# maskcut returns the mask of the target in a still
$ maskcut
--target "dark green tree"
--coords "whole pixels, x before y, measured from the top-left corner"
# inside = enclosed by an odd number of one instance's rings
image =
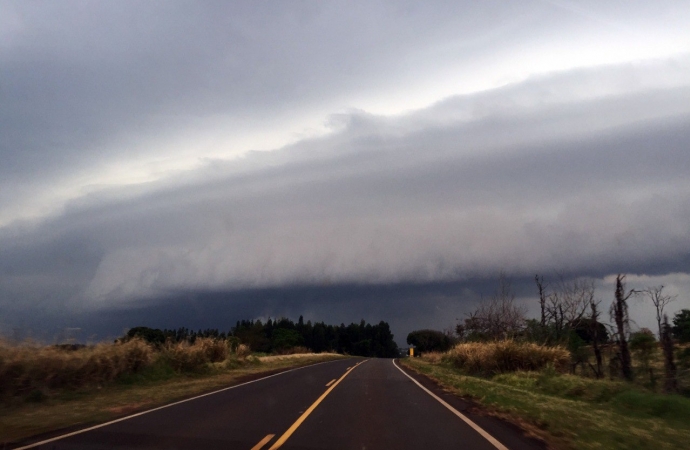
[[[162,330],[158,329],[153,329],[148,327],[138,326],[140,327],[135,327],[129,330],[126,335],[126,339],[131,339],[136,337],[145,340],[145,341],[155,345],[161,345],[165,343],[166,337]]]
[[[674,338],[678,339],[681,343],[685,343],[690,342],[690,309],[683,309],[674,315],[673,322],[672,333]]]
[[[609,339],[608,331],[605,325],[597,321],[590,318],[582,318],[576,323],[570,325],[571,329],[585,344],[590,345],[592,344],[596,336],[597,343],[606,343]]]
[[[302,335],[295,330],[284,328],[279,328],[273,331],[271,344],[273,351],[283,351],[298,346],[303,345],[304,339]]]
[[[452,347],[453,343],[452,339],[447,335],[440,331],[426,329],[422,330],[419,330],[409,333],[407,337],[407,344],[414,345],[419,352],[446,351]]]

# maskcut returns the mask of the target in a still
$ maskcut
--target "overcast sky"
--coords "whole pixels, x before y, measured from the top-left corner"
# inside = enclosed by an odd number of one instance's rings
[[[291,2],[0,1],[0,310],[0,333],[15,329],[79,327],[104,336],[134,325],[185,326],[193,315],[196,326],[225,326],[217,321],[287,315],[327,321],[390,320],[399,343],[413,327],[447,328],[473,306],[501,270],[514,279],[521,300],[532,305],[536,291],[527,283],[535,274],[595,277],[606,305],[612,300],[612,275],[625,271],[632,287],[662,284],[679,297],[670,310],[690,307],[690,26],[690,3],[677,1]],[[651,311],[638,304],[634,309],[638,323],[652,327]]]

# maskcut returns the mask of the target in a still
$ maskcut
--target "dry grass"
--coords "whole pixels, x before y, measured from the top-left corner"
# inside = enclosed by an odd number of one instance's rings
[[[436,364],[442,362],[444,359],[445,353],[439,352],[429,352],[427,353],[423,353],[420,357],[427,361]]]
[[[249,347],[240,344],[231,352],[227,341],[210,338],[198,338],[192,345],[186,342],[170,343],[157,347],[138,339],[114,343],[105,343],[79,348],[44,346],[33,343],[14,345],[0,341],[0,403],[25,399],[37,401],[64,391],[75,391],[103,386],[118,380],[131,379],[143,373],[165,378],[176,373],[198,373],[213,369],[215,363],[230,361],[230,366],[237,366],[237,360],[244,360],[250,353]]]
[[[100,385],[110,382],[125,374],[138,373],[152,363],[155,357],[155,351],[151,346],[140,340],[132,340],[126,343],[110,344],[101,344],[76,350],[67,350],[52,346],[39,346],[34,344],[10,345],[0,341],[0,399],[15,396],[31,395],[31,393],[63,389],[75,389],[87,386]]]
[[[302,354],[312,353],[312,351],[306,347],[302,346],[297,346],[293,347],[273,352],[280,355]]]
[[[164,358],[173,369],[179,372],[193,372],[202,370],[207,367],[208,363],[220,362],[226,360],[229,355],[228,345],[225,341],[211,338],[198,338],[193,345],[186,342],[170,343],[164,346],[161,353],[161,357]]]
[[[320,357],[335,357],[340,355],[336,353],[294,353],[292,354],[261,356],[256,359],[262,362],[280,361],[287,360],[292,360],[309,358]]]
[[[570,354],[565,348],[543,346],[532,343],[507,340],[498,342],[480,343],[465,343],[459,344],[444,354],[433,353],[422,356],[431,362],[447,361],[469,374],[492,374],[519,371],[538,371],[550,365],[560,371],[566,370],[570,361]]]
[[[235,356],[238,358],[245,358],[251,354],[251,350],[250,347],[244,344],[240,344],[236,347],[235,352]]]

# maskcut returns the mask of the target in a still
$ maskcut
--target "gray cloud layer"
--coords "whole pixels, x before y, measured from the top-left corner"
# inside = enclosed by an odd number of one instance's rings
[[[127,194],[94,195],[73,203],[66,213],[32,229],[6,228],[3,248],[10,248],[25,267],[6,257],[4,263],[18,273],[6,279],[4,285],[37,289],[57,278],[81,285],[71,294],[90,305],[107,305],[115,301],[159,295],[169,290],[199,287],[219,289],[331,283],[379,283],[444,281],[495,274],[504,267],[519,275],[554,269],[570,272],[606,274],[625,269],[644,273],[662,270],[686,271],[690,240],[686,224],[690,218],[690,151],[690,89],[683,87],[536,107],[491,108],[493,100],[530,97],[531,82],[494,93],[447,100],[425,111],[390,120],[355,112],[344,119],[346,126],[331,136],[299,143],[273,153],[258,153],[237,162],[210,162],[204,169]],[[447,117],[473,109],[486,110],[477,119],[447,121]],[[540,86],[558,86],[560,75],[540,82]],[[415,116],[427,117],[416,127],[405,126]]]
[[[376,114],[355,108],[415,95],[459,65],[478,72],[522,47],[526,55],[533,44],[579,33],[639,23],[646,13],[658,21],[674,9],[664,6],[652,13],[639,4],[616,20],[612,10],[537,2],[520,7],[436,3],[424,8],[413,4],[301,5],[280,3],[269,8],[220,3],[170,5],[89,3],[71,10],[49,3],[4,2],[0,22],[0,206],[6,211],[0,233],[0,306],[18,317],[29,311],[89,311],[145,305],[178,292],[270,289],[291,286],[441,285],[491,277],[503,269],[518,277],[558,270],[573,275],[603,276],[620,271],[648,274],[688,273],[690,269],[690,58],[687,53],[650,60],[560,70],[470,94],[448,96],[430,106],[395,114]],[[270,133],[270,125],[317,114],[330,132],[234,159],[200,151],[195,168],[152,176],[150,183],[89,185],[75,181],[121,164],[145,167],[154,158],[175,158],[179,149],[165,146],[180,136],[212,135],[220,141],[236,132]],[[35,198],[50,198],[51,191],[65,192],[22,220]],[[315,303],[304,310],[324,310]]]
[[[56,186],[87,189],[79,179],[93,178],[126,162],[141,169],[153,160],[174,159],[180,153],[204,158],[203,149],[172,149],[176,140],[191,148],[205,134],[217,135],[218,128],[228,136],[254,130],[254,134],[270,134],[270,128],[297,118],[317,116],[347,108],[392,103],[395,98],[416,98],[440,84],[448,84],[447,91],[524,76],[520,61],[536,64],[555,59],[583,37],[602,41],[572,54],[573,59],[612,46],[612,58],[621,41],[633,48],[648,45],[670,48],[683,40],[682,22],[690,13],[673,3],[656,2],[653,9],[643,2],[621,9],[599,4],[572,6],[565,2],[527,2],[510,6],[502,2],[433,2],[420,5],[415,2],[376,2],[313,4],[286,2],[270,5],[217,2],[197,3],[75,2],[66,7],[64,3],[3,1],[0,42],[0,158],[0,204],[5,222],[26,210]],[[32,208],[32,216],[53,205],[49,197]],[[630,81],[623,75],[616,82]]]

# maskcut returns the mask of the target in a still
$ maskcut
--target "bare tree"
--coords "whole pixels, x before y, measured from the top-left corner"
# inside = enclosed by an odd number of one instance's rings
[[[578,278],[565,281],[561,275],[557,286],[560,293],[560,310],[566,324],[573,326],[581,321],[594,298],[595,288],[593,280],[585,278]]]
[[[664,285],[660,285],[658,286],[648,287],[640,292],[644,295],[652,302],[656,310],[656,316],[658,327],[658,331],[660,340],[663,332],[662,327],[662,318],[664,314],[664,309],[667,305],[675,300],[677,296],[667,295],[663,293]]]
[[[602,356],[599,342],[602,337],[599,334],[599,323],[598,321],[600,314],[598,307],[600,300],[595,300],[593,297],[590,301],[590,322],[592,341],[592,347],[595,355],[596,363],[596,368],[590,364],[590,366],[594,372],[597,379],[603,377]]]
[[[671,327],[668,322],[668,316],[664,314],[662,327],[661,340],[664,356],[665,379],[664,390],[667,393],[672,393],[677,392],[678,388],[675,362],[674,359],[674,346],[671,334]]]
[[[546,288],[544,284],[543,276],[535,275],[535,281],[537,285],[539,294],[540,307],[541,313],[540,324],[543,330],[546,325]]]
[[[627,337],[629,330],[629,320],[627,300],[637,292],[633,290],[626,292],[625,283],[625,275],[618,274],[616,280],[615,299],[611,306],[610,311],[611,318],[615,323],[619,350],[620,366],[623,377],[630,382],[633,378],[632,365],[630,351],[628,346]]]
[[[546,317],[547,322],[552,325],[553,337],[555,340],[559,340],[563,336],[565,329],[565,324],[566,324],[563,307],[559,293],[556,291],[551,293],[547,296]]]
[[[560,274],[559,279],[553,292],[548,292],[542,276],[534,276],[539,292],[540,306],[542,311],[541,324],[542,330],[548,333],[548,340],[559,342],[566,338],[569,330],[579,325],[594,299],[595,289],[594,280],[582,278],[567,280]]]
[[[525,323],[525,317],[527,310],[525,306],[516,304],[514,294],[510,282],[502,272],[499,278],[499,286],[496,292],[487,300],[481,301],[476,310],[469,314],[465,321],[464,330],[467,334],[494,340],[506,339],[514,337],[523,330]]]

